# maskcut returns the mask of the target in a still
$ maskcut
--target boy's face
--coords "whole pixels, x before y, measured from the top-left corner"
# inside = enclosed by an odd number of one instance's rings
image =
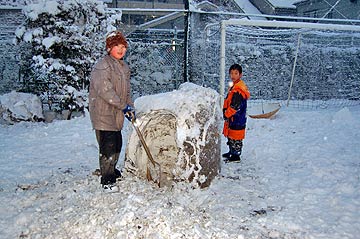
[[[242,78],[242,74],[240,74],[238,70],[231,70],[230,73],[230,77],[233,82],[235,82],[239,80],[240,80],[241,76]]]
[[[111,49],[110,54],[112,56],[116,59],[118,60],[122,58],[123,58],[126,53],[127,48],[122,44],[118,44],[120,45],[115,46]]]

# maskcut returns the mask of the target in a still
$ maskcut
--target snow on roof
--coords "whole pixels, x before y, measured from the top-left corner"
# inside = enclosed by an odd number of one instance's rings
[[[234,0],[237,5],[243,10],[245,14],[250,14],[259,15],[263,14],[248,0]],[[250,16],[249,18],[252,20],[265,20],[265,18],[263,17]]]
[[[145,29],[153,27],[178,18],[183,16],[183,12],[173,12],[171,13],[166,15],[155,19],[150,21],[146,22],[145,23],[138,26],[139,29]]]
[[[296,8],[296,5],[295,7],[294,3],[300,1],[298,0],[268,0],[268,2],[270,2],[274,7],[281,8]]]
[[[309,1],[307,0],[297,0],[293,3],[294,5],[299,3]]]
[[[195,2],[194,6],[197,10],[198,9],[205,11],[217,11],[219,10],[219,6],[216,5],[208,1],[203,1],[201,2],[196,4]]]

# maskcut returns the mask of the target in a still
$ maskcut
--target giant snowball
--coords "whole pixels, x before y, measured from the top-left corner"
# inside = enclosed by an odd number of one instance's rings
[[[220,103],[220,98],[218,93],[212,89],[206,88],[190,83],[185,83],[180,86],[179,90],[153,95],[140,97],[135,102],[135,106],[137,114],[137,118],[136,122],[155,161],[161,165],[155,167],[151,164],[135,130],[130,133],[128,140],[125,163],[125,170],[138,176],[145,179],[150,174],[152,179],[156,181],[160,179],[160,186],[169,186],[178,181],[183,181],[188,182],[196,186],[204,187],[209,186],[211,182],[220,170],[220,146],[221,142],[219,126],[221,117]]]

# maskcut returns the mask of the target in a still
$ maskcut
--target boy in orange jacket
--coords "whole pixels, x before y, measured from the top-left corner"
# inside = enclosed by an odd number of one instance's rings
[[[246,115],[247,101],[250,97],[250,93],[245,83],[241,80],[242,74],[242,67],[238,64],[234,64],[229,68],[229,72],[231,80],[230,85],[227,96],[224,101],[223,109],[224,125],[223,133],[228,139],[229,152],[222,155],[229,162],[239,162],[243,144],[243,139],[245,138],[246,122]]]

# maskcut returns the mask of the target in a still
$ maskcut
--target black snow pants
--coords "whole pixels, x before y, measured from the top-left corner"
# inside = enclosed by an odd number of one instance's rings
[[[243,142],[243,140],[236,140],[228,138],[228,142],[227,143],[229,146],[230,152],[232,155],[236,155],[240,156],[242,152]]]
[[[105,185],[115,183],[116,179],[115,168],[118,161],[122,146],[122,136],[121,131],[108,131],[96,130],[96,136],[99,146],[99,159],[101,178],[101,184]]]

